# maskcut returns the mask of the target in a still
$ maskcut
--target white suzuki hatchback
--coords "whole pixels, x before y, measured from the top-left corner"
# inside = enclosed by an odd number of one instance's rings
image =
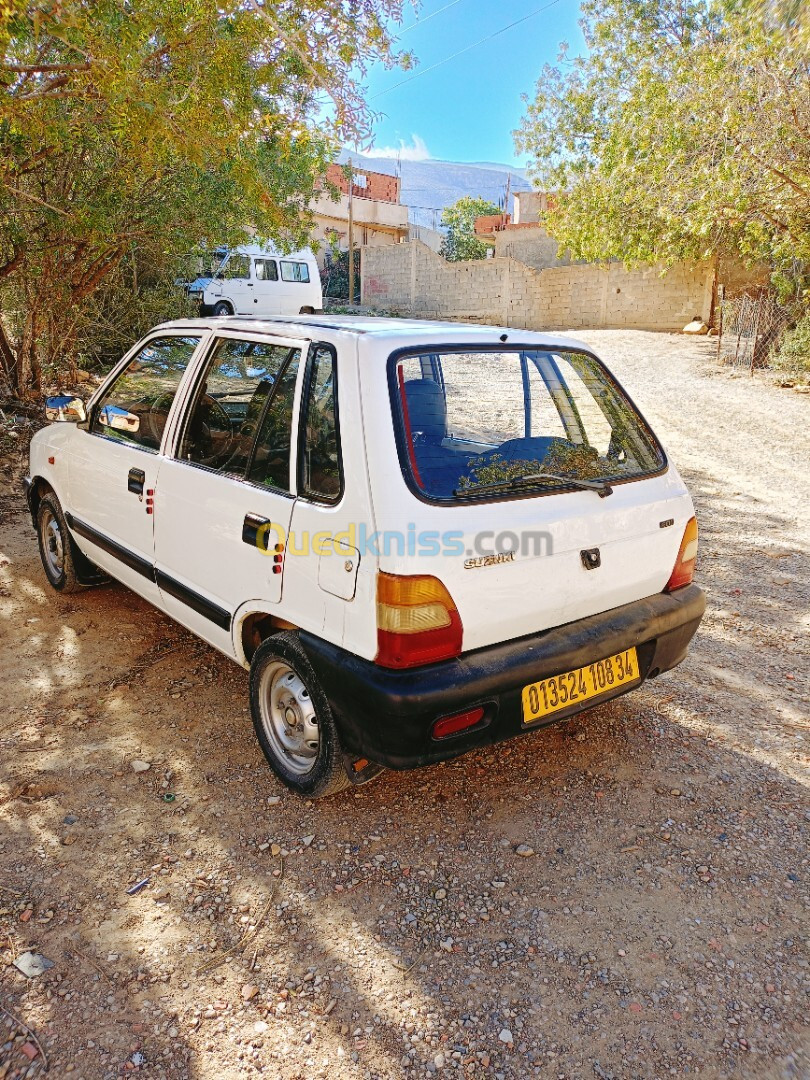
[[[249,670],[252,717],[262,750],[280,779],[299,794],[314,798],[369,779],[383,767],[402,769],[434,762],[543,726],[637,687],[683,660],[704,611],[704,593],[692,583],[698,532],[690,496],[651,430],[615,379],[587,347],[571,339],[485,326],[314,316],[293,320],[203,319],[160,325],[128,353],[88,403],[68,397],[48,400],[51,424],[32,440],[28,497],[46,576],[55,590],[70,591],[112,575]]]

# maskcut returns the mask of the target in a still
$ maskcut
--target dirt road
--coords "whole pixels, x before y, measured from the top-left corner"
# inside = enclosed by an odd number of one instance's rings
[[[810,535],[810,399],[716,369],[708,342],[659,335],[605,331],[580,335],[600,349],[649,418],[692,488],[702,529],[699,579],[709,592],[709,611],[687,664],[635,693],[558,727],[418,773],[385,775],[373,784],[323,803],[302,805],[275,781],[264,765],[248,722],[246,675],[121,587],[109,586],[64,598],[47,591],[22,499],[4,499],[0,527],[0,1003],[15,1019],[0,1014],[0,1077],[42,1076],[46,1052],[52,1077],[91,1080],[128,1074],[171,1078],[386,1078],[444,1076],[503,1078],[809,1077],[807,1001],[808,789],[808,539]],[[29,980],[11,964],[29,949],[45,955],[55,966]],[[149,884],[132,896],[125,890],[148,876]]]

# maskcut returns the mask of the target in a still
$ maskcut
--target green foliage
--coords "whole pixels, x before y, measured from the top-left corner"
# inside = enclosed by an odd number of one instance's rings
[[[480,216],[492,215],[500,213],[500,207],[481,197],[463,196],[455,203],[443,211],[441,221],[447,230],[440,253],[447,261],[455,261],[487,258],[488,245],[474,235],[475,219]]]
[[[326,251],[322,276],[322,284],[324,296],[340,300],[349,300],[349,252],[337,249]],[[359,248],[354,249],[355,292],[354,302],[358,302],[361,265],[361,254]]]
[[[213,4],[206,0],[72,0],[45,6],[34,0],[6,0],[0,10],[0,370],[18,395],[37,388],[43,364],[54,368],[87,350],[86,330],[95,317],[95,295],[129,261],[138,260],[162,286],[171,279],[175,253],[245,241],[249,225],[257,237],[295,246],[306,243],[311,222],[308,206],[339,141],[366,139],[372,119],[362,99],[362,78],[370,61],[396,62],[384,22],[401,18],[402,0],[298,0]]]
[[[782,340],[776,353],[770,359],[771,367],[795,378],[810,380],[810,313],[801,319],[792,330],[788,331]]]
[[[617,258],[629,264],[704,258],[728,250],[778,264],[810,260],[810,63],[805,6],[792,0],[682,0],[583,0],[581,20],[589,53],[571,60],[564,45],[558,66],[545,67],[516,138],[518,149],[532,156],[535,181],[561,196],[546,220],[549,230],[575,258],[594,260]]]

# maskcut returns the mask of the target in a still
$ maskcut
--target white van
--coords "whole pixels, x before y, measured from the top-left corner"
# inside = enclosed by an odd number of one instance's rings
[[[532,731],[631,690],[681,663],[704,612],[704,594],[692,581],[697,554],[697,525],[689,492],[655,435],[614,377],[587,346],[572,339],[507,328],[396,320],[308,316],[264,321],[242,318],[185,320],[159,326],[129,352],[87,403],[67,396],[48,400],[49,425],[32,438],[28,498],[47,581],[64,594],[110,574],[249,670],[252,717],[260,746],[281,781],[309,799],[367,780],[383,767],[401,769],[424,765]]]
[[[259,317],[282,315],[313,314],[322,310],[323,303],[320,273],[312,249],[304,249],[285,255],[269,247],[243,246],[226,253],[211,277],[200,277],[189,286],[188,295],[199,302],[201,316],[249,315]]]

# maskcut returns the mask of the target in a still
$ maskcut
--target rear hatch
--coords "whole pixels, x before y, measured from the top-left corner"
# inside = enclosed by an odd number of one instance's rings
[[[390,484],[383,495],[385,523],[394,527],[380,538],[380,569],[391,574],[429,574],[441,580],[454,600],[462,622],[464,651],[516,638],[592,615],[661,592],[673,570],[685,526],[694,511],[688,493],[645,421],[604,366],[583,349],[437,349],[392,357],[389,379],[401,474],[415,498],[390,499]]]

